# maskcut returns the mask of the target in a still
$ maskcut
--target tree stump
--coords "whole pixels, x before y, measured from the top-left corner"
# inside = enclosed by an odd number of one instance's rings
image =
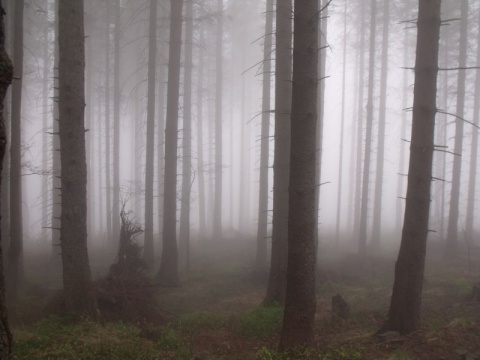
[[[350,309],[348,304],[343,298],[340,294],[338,294],[332,297],[332,319],[337,319],[339,318],[345,320],[349,318],[350,314]]]
[[[480,302],[480,283],[474,285],[472,291],[470,295],[470,299],[473,301]]]

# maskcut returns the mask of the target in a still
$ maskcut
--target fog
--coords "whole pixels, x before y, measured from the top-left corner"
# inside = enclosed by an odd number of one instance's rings
[[[88,170],[88,241],[93,247],[108,244],[107,216],[113,217],[113,177],[106,184],[106,125],[113,136],[114,98],[114,42],[119,41],[119,160],[120,199],[143,228],[144,222],[149,2],[143,1],[121,1],[119,23],[115,20],[115,4],[105,1],[87,1],[85,5],[87,166]],[[319,237],[321,243],[334,243],[336,238],[337,210],[339,205],[340,244],[354,253],[359,235],[354,227],[355,217],[356,184],[361,180],[357,167],[359,110],[366,116],[367,103],[370,24],[368,5],[352,1],[345,4],[334,0],[328,7],[326,45],[321,51],[326,57],[324,106],[320,192]],[[265,20],[264,2],[224,1],[222,108],[222,221],[223,237],[233,237],[239,233],[254,242],[257,227],[262,103],[262,73]],[[54,1],[31,1],[25,3],[24,28],[25,33],[22,103],[22,198],[24,243],[49,247],[52,241],[53,173],[52,148],[54,108]],[[381,244],[399,245],[406,183],[413,89],[413,67],[416,29],[409,20],[414,18],[415,6],[409,2],[391,2],[388,22],[388,78],[386,86],[385,145],[381,207]],[[216,5],[212,0],[194,4],[193,34],[192,163],[190,226],[193,243],[212,237],[215,176],[215,90]],[[159,1],[157,43],[154,185],[154,240],[157,257],[160,250],[163,191],[159,167],[163,167],[159,124],[166,111],[169,11],[168,1]],[[445,235],[454,156],[455,116],[437,114],[437,144],[447,152],[436,152],[431,212],[431,241],[443,242]],[[380,106],[383,15],[383,6],[378,5],[375,33],[372,142],[368,212],[368,233],[370,238],[373,215],[377,149]],[[447,0],[443,6],[443,19],[452,19],[442,26],[440,63],[442,68],[458,68],[458,51],[460,31],[459,4]],[[464,125],[458,232],[464,231],[472,133],[478,129],[469,123]],[[439,76],[439,109],[452,114],[456,113],[458,71],[442,71]],[[467,66],[476,66],[478,4],[473,2],[469,14]],[[473,107],[477,89],[475,85],[476,70],[469,70],[465,72],[464,119],[475,123]],[[181,187],[184,50],[182,51],[179,110],[178,201],[177,212],[180,217]],[[274,99],[270,103],[269,220],[271,222],[273,174]],[[7,12],[7,46],[13,46],[12,16]],[[202,137],[203,165],[198,162],[198,137]],[[205,211],[206,229],[200,232],[199,211]],[[342,178],[339,178],[340,142],[343,136]],[[202,86],[199,90],[199,59],[203,59]],[[3,215],[4,234],[8,234],[9,213]],[[200,210],[199,191],[204,191],[205,209]],[[365,69],[359,69],[360,51],[363,47]],[[365,149],[365,118],[362,122],[362,149]],[[113,171],[113,138],[110,144],[110,166]],[[363,76],[363,100],[359,100],[359,83]],[[199,189],[199,175],[205,178],[204,189]],[[342,76],[345,75],[345,93],[342,97]],[[199,118],[204,127],[200,135],[198,126]],[[344,131],[341,135],[342,112],[344,117]],[[198,102],[202,103],[202,114],[198,113]],[[362,20],[361,6],[366,6]],[[362,28],[364,45],[360,44]],[[106,61],[110,62],[108,78]],[[108,191],[112,198],[107,205]],[[344,68],[344,39],[346,47]],[[274,77],[270,87],[274,91]]]

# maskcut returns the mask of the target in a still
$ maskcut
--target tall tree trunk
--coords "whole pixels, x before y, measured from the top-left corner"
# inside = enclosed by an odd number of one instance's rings
[[[399,174],[397,184],[397,194],[398,198],[396,208],[396,229],[400,230],[402,228],[404,207],[404,195],[405,151],[406,153],[405,144],[405,140],[407,136],[407,110],[408,96],[409,72],[405,71],[404,70],[402,82],[402,112],[400,138]],[[403,51],[403,66],[408,67],[410,45],[409,41],[408,30],[404,28]],[[408,15],[410,10],[409,1],[404,1],[404,18],[405,20],[409,19]]]
[[[87,179],[86,166],[84,114],[85,110],[85,75],[84,10],[83,1],[75,0],[64,0],[59,2],[59,123],[61,170],[61,202],[62,206],[61,221],[61,233],[60,238],[62,254],[64,295],[66,310],[76,314],[96,316],[96,303],[92,285],[87,247],[87,202],[86,185]]]
[[[472,140],[470,156],[469,183],[468,190],[466,220],[466,228],[465,228],[467,240],[471,242],[474,239],[473,226],[475,211],[474,207],[475,203],[476,181],[478,154],[478,131],[474,128],[472,135]],[[479,125],[480,119],[480,70],[476,70],[474,105],[473,116],[474,124]],[[477,52],[476,63],[480,63],[480,27],[477,34]]]
[[[269,163],[270,103],[271,81],[272,36],[273,24],[273,0],[267,0],[266,5],[266,20],[263,55],[262,106],[261,134],[260,167],[259,190],[259,202],[258,213],[256,259],[256,271],[263,275],[267,267],[267,241],[268,219],[268,181]]]
[[[163,224],[163,247],[160,268],[157,274],[157,280],[162,284],[170,286],[178,286],[178,255],[176,229],[177,207],[176,201],[177,173],[178,116],[180,68],[181,45],[182,35],[182,14],[183,0],[171,0],[170,33],[168,80],[167,109],[166,121],[165,142],[165,174]]]
[[[318,0],[295,0],[294,11],[294,32],[291,131],[289,203],[288,236],[288,261],[285,309],[279,349],[288,352],[314,346],[314,320],[316,304],[315,291],[315,224],[317,220],[315,212],[315,179],[317,143],[316,138],[317,114],[318,50]]]
[[[359,252],[360,256],[365,257],[367,250],[367,234],[368,212],[369,189],[370,175],[370,167],[373,119],[373,112],[374,108],[373,103],[373,97],[375,65],[375,44],[376,22],[376,6],[377,0],[371,0],[370,32],[369,59],[369,78],[368,91],[366,123],[365,150],[362,181],[362,193],[360,219],[359,240]]]
[[[204,119],[203,114],[203,105],[204,97],[203,93],[204,75],[204,33],[205,31],[203,23],[200,26],[199,54],[198,77],[197,100],[197,161],[198,183],[198,193],[199,215],[199,234],[200,238],[206,238],[206,215],[205,192],[205,175],[203,141],[203,123]]]
[[[338,175],[337,206],[336,218],[335,241],[336,246],[338,247],[340,239],[340,224],[342,191],[343,171],[344,134],[345,120],[346,96],[346,67],[347,45],[347,11],[348,1],[344,0],[344,16],[343,39],[343,53],[342,76],[342,101],[341,118],[340,139],[339,154],[338,171]]]
[[[50,207],[49,206],[49,195],[50,193],[48,187],[49,183],[48,168],[49,147],[48,142],[48,130],[49,110],[49,106],[48,102],[49,96],[50,71],[49,66],[49,26],[45,25],[43,35],[45,41],[44,45],[43,60],[42,89],[42,148],[41,152],[42,156],[41,160],[42,164],[41,168],[42,172],[42,213],[41,217],[42,231],[42,240],[46,242],[48,234],[48,215]],[[45,14],[45,23],[48,24],[48,17],[49,13],[47,8]]]
[[[106,229],[107,245],[117,244],[113,241],[112,230],[112,217],[111,196],[112,192],[111,185],[111,126],[110,111],[111,89],[111,29],[110,31],[111,23],[110,14],[111,2],[110,0],[106,0],[106,34],[106,42],[105,53],[106,59],[105,82],[105,163],[106,205]]]
[[[53,72],[54,76],[54,85],[53,118],[52,157],[53,161],[52,188],[52,245],[51,268],[51,273],[56,275],[60,273],[61,265],[60,236],[60,231],[61,223],[60,219],[61,215],[61,169],[60,150],[59,127],[59,93],[58,88],[59,46],[58,40],[59,34],[59,24],[58,14],[59,0],[54,0],[55,20],[54,62]]]
[[[93,123],[92,119],[93,101],[93,92],[92,88],[94,64],[93,63],[93,44],[92,44],[94,37],[92,33],[92,24],[88,24],[84,25],[89,29],[90,33],[87,33],[85,38],[86,84],[86,98],[85,119],[87,132],[85,137],[86,143],[87,189],[87,206],[88,210],[87,215],[87,232],[90,236],[91,240],[93,233],[93,225],[95,217],[95,212],[93,192],[94,187],[93,184],[93,173],[94,173],[92,164],[93,162],[92,150],[93,146],[93,135],[96,132],[92,130]],[[93,7],[90,0],[85,0],[85,12],[89,17],[93,17]]]
[[[153,207],[154,197],[153,187],[154,177],[154,154],[155,106],[156,66],[157,41],[156,37],[157,29],[157,0],[150,0],[149,38],[148,79],[147,108],[146,156],[145,179],[145,221],[144,244],[144,260],[148,268],[152,268],[154,264],[154,239],[153,241],[154,225]]]
[[[378,124],[376,170],[373,217],[372,236],[371,243],[373,247],[378,247],[380,243],[381,237],[382,204],[383,190],[384,155],[385,151],[385,138],[386,116],[387,88],[388,73],[389,39],[390,7],[390,0],[384,0],[383,13],[382,54],[381,67],[380,90],[379,119]]]
[[[184,92],[183,135],[183,152],[182,161],[183,159],[181,208],[179,236],[180,252],[181,260],[187,269],[190,269],[190,213],[191,171],[192,157],[191,142],[192,132],[191,128],[192,116],[192,79],[193,57],[193,0],[185,0],[186,8],[185,17],[185,55],[184,78]]]
[[[4,101],[7,90],[12,81],[13,75],[13,67],[9,57],[5,50],[4,12],[4,7],[0,3],[0,173],[2,172],[3,162],[5,156],[7,144],[7,135],[5,130],[5,126],[3,112]],[[0,232],[0,358],[5,359],[9,357],[12,351],[12,334],[9,326],[5,292],[5,282],[3,260],[1,234]],[[2,181],[2,177],[0,175],[0,182]]]
[[[360,228],[361,206],[362,176],[363,139],[364,107],[364,87],[365,55],[365,44],[366,22],[366,1],[362,1],[360,5],[361,9],[360,20],[360,25],[359,72],[358,70],[359,81],[358,86],[359,90],[357,108],[357,139],[356,162],[355,168],[356,170],[354,212],[353,233],[355,238],[358,236]]]
[[[398,331],[402,334],[407,334],[417,330],[420,324],[420,311],[428,230],[434,144],[434,132],[436,109],[436,102],[440,21],[440,0],[419,0],[418,26],[416,56],[412,132],[405,215],[401,245],[395,268],[395,278],[389,312],[387,321],[384,326],[384,330]]]
[[[456,116],[455,123],[455,140],[452,179],[449,216],[448,222],[445,255],[445,259],[454,256],[457,254],[459,205],[460,189],[462,159],[461,157],[463,146],[464,109],[465,105],[465,79],[466,77],[465,70],[460,69],[458,74],[457,91]],[[467,56],[468,14],[469,7],[468,0],[460,0],[461,8],[460,36],[459,49],[459,68],[465,68]]]
[[[274,174],[273,185],[272,247],[269,280],[264,304],[285,303],[286,280],[288,249],[288,200],[290,148],[290,124],[292,85],[291,81],[292,75],[292,22],[291,18],[292,10],[292,0],[277,0],[276,16],[275,85],[275,120],[274,159],[273,170]]]
[[[213,221],[213,238],[217,240],[221,240],[222,234],[222,191],[223,177],[222,150],[223,146],[222,133],[222,121],[223,99],[222,89],[223,83],[223,0],[217,0],[217,27],[216,58],[215,108],[215,187],[214,208],[213,212],[214,216]]]
[[[326,57],[328,20],[328,1],[317,0],[319,9],[323,9],[322,15],[319,22],[319,27],[318,46],[320,50],[320,55],[318,64],[319,84],[319,89],[317,95],[317,108],[318,116],[316,132],[317,140],[316,176],[316,180],[315,207],[316,218],[315,231],[315,252],[317,255],[318,249],[318,239],[319,231],[318,227],[319,223],[320,199],[321,168],[323,149],[323,135],[324,111],[325,85],[326,63]],[[324,9],[322,3],[326,6]]]
[[[112,234],[114,243],[119,242],[120,226],[120,146],[120,99],[121,95],[120,82],[120,49],[121,27],[121,17],[120,0],[116,0],[115,7],[115,25],[114,48],[114,73],[113,116],[113,193],[112,216]]]
[[[23,265],[23,244],[22,185],[21,166],[22,158],[21,154],[22,150],[21,123],[22,114],[21,113],[23,75],[23,49],[24,45],[23,36],[24,0],[17,0],[14,6],[14,28],[13,57],[14,71],[17,78],[13,83],[12,90],[11,144],[10,194],[10,244],[8,254],[8,261],[7,296],[10,301],[14,302],[17,298],[18,288],[24,280]]]

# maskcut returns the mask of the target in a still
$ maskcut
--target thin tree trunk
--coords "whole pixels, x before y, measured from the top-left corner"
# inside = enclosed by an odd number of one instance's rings
[[[223,149],[222,130],[222,121],[223,99],[222,89],[223,83],[223,0],[217,0],[217,25],[216,60],[216,72],[215,95],[215,183],[214,208],[213,212],[214,216],[213,221],[213,238],[216,240],[221,240],[222,236],[222,194],[223,174],[222,153]]]
[[[429,218],[430,198],[430,193],[432,178],[432,166],[434,146],[434,132],[436,109],[436,102],[440,21],[440,0],[419,0],[418,26],[415,71],[414,97],[412,130],[405,216],[401,245],[395,268],[395,279],[388,317],[383,329],[397,331],[404,335],[417,330],[420,324],[420,313]]]
[[[457,86],[457,97],[455,125],[455,138],[453,166],[449,216],[448,223],[445,254],[445,258],[449,258],[456,255],[458,242],[458,227],[459,207],[460,187],[462,160],[461,156],[463,147],[463,139],[465,96],[465,81],[466,75],[465,70],[459,70]],[[460,0],[461,8],[460,36],[459,49],[459,68],[463,68],[466,66],[467,50],[468,13],[469,7],[468,0]]]
[[[205,197],[205,175],[203,143],[203,105],[204,97],[203,93],[204,75],[204,34],[205,30],[203,24],[201,24],[199,45],[200,47],[198,71],[197,105],[197,165],[199,212],[199,234],[200,238],[206,238],[206,218],[205,214],[206,210]]]
[[[178,113],[179,95],[180,63],[182,32],[182,14],[183,0],[171,0],[170,33],[169,56],[168,81],[167,109],[165,139],[165,173],[163,225],[163,248],[159,272],[157,274],[157,280],[162,284],[170,286],[178,286],[178,255],[176,229],[177,207],[176,201],[177,173]]]
[[[383,13],[382,53],[380,87],[380,93],[379,114],[377,142],[378,142],[377,150],[376,171],[374,201],[373,217],[372,236],[371,243],[373,248],[379,247],[381,239],[382,208],[383,186],[384,161],[385,145],[386,108],[387,97],[387,93],[389,45],[390,2],[390,0],[384,0]]]
[[[12,88],[12,106],[11,129],[11,158],[10,181],[10,244],[8,254],[8,274],[7,283],[8,287],[7,294],[9,301],[15,302],[18,295],[18,287],[22,284],[24,275],[23,270],[23,243],[22,186],[21,165],[22,159],[21,114],[23,74],[23,49],[24,45],[23,36],[24,0],[16,0],[14,7],[14,29],[13,58],[14,70],[16,79],[13,83]]]
[[[111,4],[111,0],[107,0],[106,7],[107,11],[106,16],[106,44],[105,53],[106,59],[105,82],[105,163],[106,205],[106,230],[107,244],[111,245],[117,243],[113,240],[112,233],[112,217],[111,196],[112,192],[111,185],[111,132],[110,109],[111,87],[111,33],[110,29],[111,25],[110,12]]]
[[[191,146],[191,142],[192,132],[191,128],[192,118],[192,79],[193,57],[193,0],[185,0],[186,9],[185,16],[185,50],[184,83],[183,143],[183,152],[182,161],[183,159],[181,209],[180,220],[179,239],[181,260],[188,271],[190,268],[190,226],[191,176],[192,153]]]
[[[63,264],[63,281],[65,305],[67,312],[95,317],[97,313],[95,296],[92,288],[87,245],[87,195],[86,190],[87,184],[85,141],[85,121],[84,117],[85,107],[85,74],[84,11],[83,1],[59,1],[59,123],[61,170],[61,201],[62,205],[60,238]]]
[[[49,198],[49,194],[48,187],[49,183],[48,168],[48,152],[49,148],[48,141],[48,129],[49,107],[48,101],[49,97],[49,91],[48,86],[50,81],[49,64],[49,27],[45,25],[43,34],[45,42],[44,45],[43,59],[42,100],[42,165],[41,167],[42,171],[42,213],[41,217],[42,231],[42,240],[46,241],[48,234],[48,220]],[[48,22],[48,9],[45,14],[45,21]]]
[[[145,183],[145,203],[144,256],[144,260],[148,268],[152,268],[154,264],[154,243],[153,239],[154,227],[153,205],[154,199],[153,193],[154,171],[154,150],[155,106],[156,64],[157,41],[156,37],[157,31],[157,0],[150,0],[149,39],[148,77],[147,112],[146,152]]]
[[[318,44],[318,0],[295,0],[294,11],[294,32],[291,131],[291,136],[289,200],[287,286],[284,316],[280,342],[280,351],[291,352],[314,346],[314,321],[316,304],[315,291],[315,224],[317,220],[315,212],[315,179],[317,143],[316,138],[317,116]]]
[[[269,280],[264,304],[285,303],[286,279],[288,248],[288,197],[290,153],[290,124],[292,85],[291,81],[292,73],[292,21],[291,17],[292,9],[292,0],[277,0],[276,15],[275,85],[275,136],[273,173],[274,171],[273,188],[272,246]]]
[[[361,204],[362,176],[363,141],[364,105],[364,90],[365,52],[365,43],[366,21],[366,1],[362,1],[361,4],[360,26],[359,73],[358,71],[359,81],[358,85],[359,91],[357,107],[357,135],[356,168],[355,190],[354,211],[354,218],[353,231],[355,239],[358,236],[360,228]]]
[[[375,65],[375,44],[376,22],[376,6],[377,0],[371,0],[370,34],[369,57],[369,78],[366,121],[365,151],[364,160],[362,182],[362,193],[360,219],[359,240],[359,252],[360,256],[365,257],[367,250],[367,233],[368,211],[369,190],[370,174],[370,167],[373,119],[373,112],[374,108],[373,103],[373,97]]]
[[[262,106],[260,162],[259,195],[256,253],[256,270],[261,276],[267,270],[267,241],[268,219],[268,198],[269,192],[268,183],[269,161],[270,105],[271,81],[272,35],[273,27],[273,0],[267,0],[266,5],[266,20],[263,55]]]
[[[343,53],[342,76],[342,102],[341,119],[340,140],[338,170],[338,176],[337,205],[336,220],[335,239],[335,243],[338,249],[340,238],[340,224],[342,191],[343,171],[344,134],[345,120],[346,96],[346,67],[347,45],[347,13],[348,1],[344,0],[344,17],[343,40]]]
[[[474,209],[475,201],[477,166],[478,156],[478,132],[475,128],[472,133],[472,139],[470,157],[469,182],[468,190],[466,220],[466,225],[465,229],[467,240],[473,242],[474,239],[473,224],[475,216],[475,207]],[[473,118],[474,124],[478,125],[480,121],[480,72],[477,68],[476,73]],[[477,52],[476,63],[480,63],[480,28],[477,34]]]
[[[119,242],[120,226],[120,146],[120,99],[121,95],[120,82],[120,47],[121,29],[120,6],[120,0],[116,0],[115,7],[115,25],[114,48],[114,75],[113,114],[113,193],[112,216],[112,234],[114,243]]]

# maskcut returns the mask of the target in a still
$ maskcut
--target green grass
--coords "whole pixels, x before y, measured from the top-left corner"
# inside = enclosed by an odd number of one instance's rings
[[[283,308],[279,306],[269,306],[265,307],[261,307],[240,316],[237,321],[238,331],[241,335],[259,338],[264,338],[281,329],[283,316]]]
[[[117,360],[143,360],[158,359],[160,349],[157,343],[139,337],[140,330],[136,327],[119,323],[109,323],[104,326],[90,321],[74,322],[67,318],[57,317],[50,317],[31,327],[15,330],[13,359],[18,360],[46,359],[51,360],[79,359],[84,360],[98,360],[102,359]]]

